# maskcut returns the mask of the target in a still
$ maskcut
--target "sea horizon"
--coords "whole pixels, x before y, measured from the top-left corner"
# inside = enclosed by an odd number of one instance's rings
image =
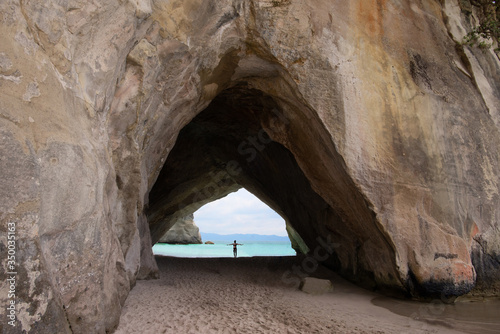
[[[202,239],[203,243],[209,241],[216,242],[214,241],[232,242],[235,240],[239,241],[252,242],[264,242],[268,241],[285,242],[291,242],[288,236],[271,235],[267,235],[244,233],[240,233],[222,234],[214,233],[200,232]]]

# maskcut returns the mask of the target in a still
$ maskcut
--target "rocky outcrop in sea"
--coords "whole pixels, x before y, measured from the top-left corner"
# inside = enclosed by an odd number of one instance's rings
[[[202,244],[202,238],[198,227],[195,223],[193,213],[181,219],[174,224],[167,232],[164,236],[159,239],[159,243],[180,244]]]

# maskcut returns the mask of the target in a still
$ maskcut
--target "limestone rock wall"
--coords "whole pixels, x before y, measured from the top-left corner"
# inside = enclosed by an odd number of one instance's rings
[[[162,236],[159,240],[160,243],[183,244],[202,244],[202,238],[198,226],[196,226],[193,215],[190,215],[178,221],[168,230],[166,234]]]
[[[118,77],[123,71],[123,64],[138,35],[142,35],[139,11],[132,2],[124,4],[118,1],[21,2],[3,0],[0,4],[0,96],[0,129],[1,133],[0,156],[0,222],[2,255],[7,244],[7,224],[12,221],[16,226],[17,289],[16,294],[17,319],[14,327],[2,322],[4,333],[103,333],[115,326],[127,294],[137,275],[138,260],[133,260],[135,267],[128,266],[126,261],[141,249],[135,220],[128,226],[131,242],[120,242],[120,202],[107,129],[108,113]],[[7,306],[6,263],[6,258],[1,257],[1,304]],[[134,251],[126,252],[132,244]]]
[[[0,249],[7,249],[7,223],[16,224],[17,296],[17,328],[2,323],[5,333],[103,333],[116,327],[122,304],[136,279],[157,276],[151,246],[180,217],[188,215],[204,204],[245,186],[282,215],[311,251],[320,243],[317,236],[328,236],[336,249],[330,263],[345,276],[373,286],[393,288],[415,296],[456,296],[472,290],[481,294],[498,294],[499,286],[500,64],[497,55],[457,45],[469,25],[456,0],[382,1],[223,0],[215,2],[198,0],[70,1],[5,1],[0,2]],[[5,258],[1,259],[0,303],[6,304]],[[204,155],[198,164],[193,160],[197,153]]]

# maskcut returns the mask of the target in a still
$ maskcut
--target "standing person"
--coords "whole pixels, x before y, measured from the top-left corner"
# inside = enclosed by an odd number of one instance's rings
[[[235,241],[237,240],[234,240],[234,242],[230,244],[226,244],[228,245],[232,245],[233,247],[233,253],[235,259],[237,256],[237,245],[242,245],[244,244],[240,244]]]

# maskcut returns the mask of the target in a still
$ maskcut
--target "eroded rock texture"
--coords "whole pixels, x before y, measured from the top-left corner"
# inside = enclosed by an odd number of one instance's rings
[[[103,333],[116,327],[122,305],[135,280],[158,275],[150,247],[178,220],[206,204],[244,186],[282,215],[296,247],[313,253],[323,244],[333,253],[325,261],[345,276],[369,287],[390,289],[418,297],[448,297],[469,293],[498,295],[500,286],[499,232],[500,64],[497,55],[457,45],[471,24],[456,0],[392,1],[364,1],[234,0],[34,1],[7,0],[0,3],[0,129],[1,133],[0,158],[0,249],[7,249],[7,224],[15,221],[17,242],[17,328],[3,327],[7,333],[23,330],[33,333]],[[2,278],[0,299],[4,306],[7,286]],[[4,257],[0,273],[6,274]]]
[[[194,221],[194,216],[191,214],[177,221],[158,241],[162,243],[179,244],[202,244],[202,238],[199,229],[196,225]]]

